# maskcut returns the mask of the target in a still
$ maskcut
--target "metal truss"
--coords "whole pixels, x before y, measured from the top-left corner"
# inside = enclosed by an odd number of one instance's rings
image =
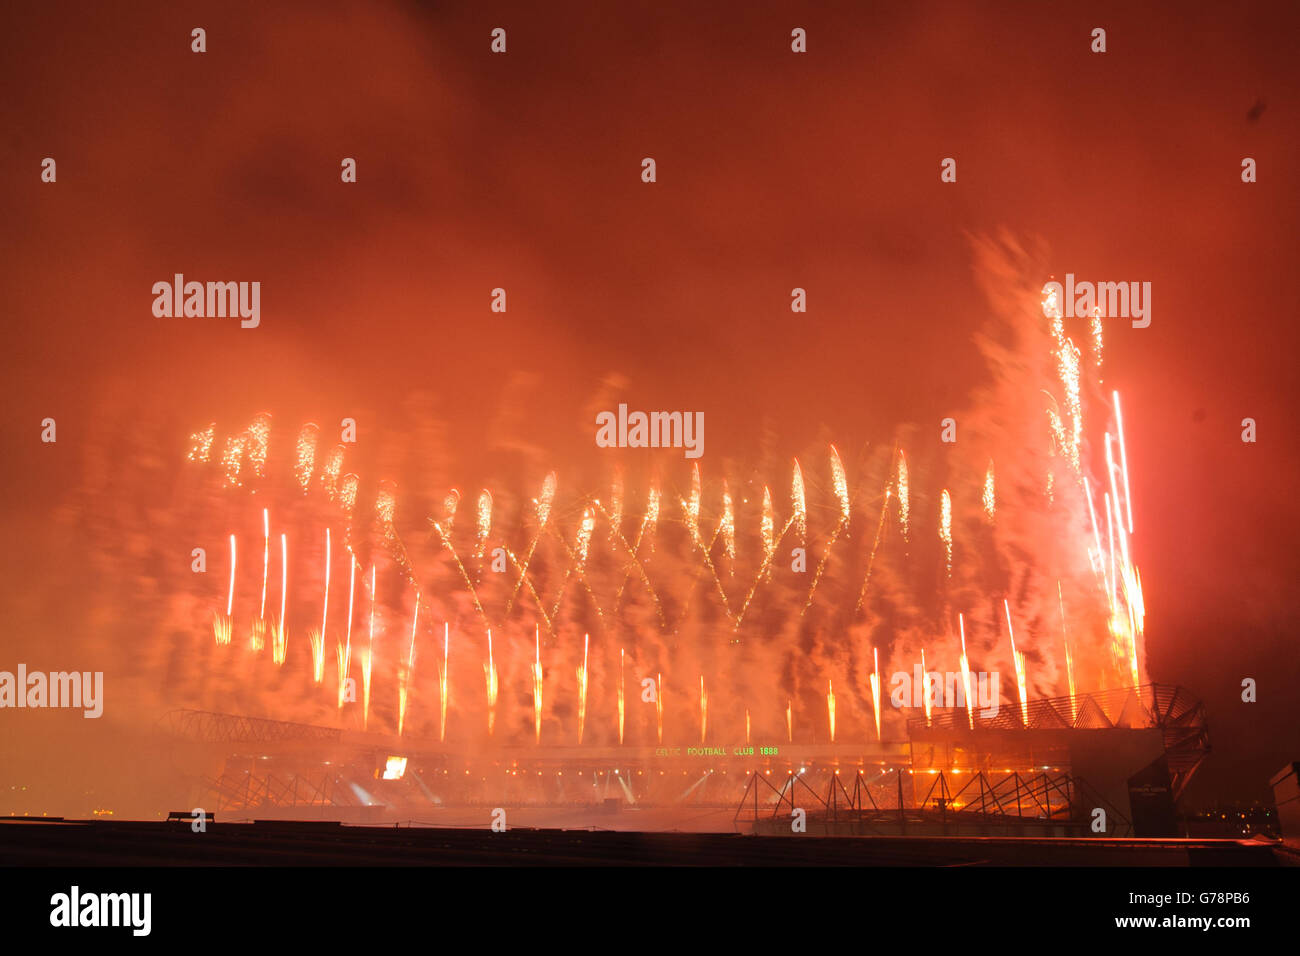
[[[341,736],[341,729],[251,717],[192,710],[175,710],[165,714],[159,723],[172,735],[202,742],[217,743],[237,742],[246,743],[275,743],[291,741],[338,742]]]

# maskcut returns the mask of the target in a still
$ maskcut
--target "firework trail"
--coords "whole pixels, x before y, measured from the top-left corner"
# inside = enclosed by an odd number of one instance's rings
[[[1102,311],[1099,306],[1094,308],[1091,316],[1090,329],[1091,341],[1095,365],[1099,371],[1103,365],[1103,338]]]
[[[348,473],[341,479],[339,491],[339,501],[340,507],[348,521],[350,531],[351,520],[355,512],[359,483],[359,477],[353,473]]]
[[[835,445],[830,445],[830,459],[832,474],[832,482],[840,507],[840,518],[828,541],[821,560],[814,575],[805,604],[800,616],[802,618],[812,605],[816,590],[831,555],[832,550],[839,536],[848,528],[851,516],[850,502],[846,475]]]
[[[263,570],[261,600],[259,614],[259,619],[265,620],[265,610],[269,569],[269,508],[263,508],[264,538],[264,565]]]
[[[486,688],[488,704],[488,731],[490,737],[494,731],[496,706],[498,693],[498,675],[493,656],[491,629],[487,631],[488,641],[488,660],[484,667]]]
[[[902,536],[905,543],[909,542],[910,530],[910,485],[909,474],[905,454],[900,450],[898,454],[897,469],[895,483],[899,504],[899,519]]]
[[[659,596],[651,584],[640,557],[642,543],[649,538],[651,551],[653,548],[653,537],[656,531],[660,504],[660,495],[656,486],[652,483],[649,489],[646,510],[634,545],[629,546],[628,541],[619,534],[619,538],[629,553],[631,564],[625,569],[613,605],[613,613],[617,613],[620,606],[625,588],[633,567],[637,569],[655,604],[661,626],[666,627],[667,623]]]
[[[440,742],[445,742],[446,721],[449,690],[449,672],[448,668],[449,646],[449,624],[444,622],[444,657],[439,676],[440,686]]]
[[[655,695],[656,715],[657,737],[658,743],[662,746],[663,738],[663,723],[662,674],[658,673],[656,680],[656,691]]]
[[[535,741],[540,745],[543,701],[543,674],[540,656],[540,630],[535,626],[535,657],[533,665],[533,691],[535,722]]]
[[[750,712],[747,707],[745,710],[745,742],[747,745],[751,743],[751,731]]]
[[[792,743],[793,737],[792,705],[792,701],[788,700],[785,714],[786,718],[788,741]]]
[[[1116,420],[1117,435],[1120,449],[1124,491],[1124,499],[1127,516],[1127,523],[1129,534],[1133,533],[1133,521],[1131,505],[1131,496],[1125,439],[1124,440],[1123,422],[1118,391],[1113,391],[1112,394]]]
[[[971,675],[967,653],[964,629],[964,620],[963,615],[959,613],[959,624],[962,650],[960,661],[968,720],[970,729],[974,730],[974,709],[975,703],[972,694],[972,688]]]
[[[704,676],[700,675],[700,742],[702,746],[705,743],[707,731],[707,713],[708,697],[705,689]]]
[[[458,553],[452,544],[450,538],[450,525],[446,528],[436,520],[430,518],[430,524],[440,537],[443,547],[451,556],[471,598],[477,613],[485,628],[490,628],[490,623],[486,613],[479,599],[476,587],[470,578]],[[454,519],[455,509],[451,510],[451,518]]]
[[[357,565],[354,556],[349,552],[350,564],[350,574],[348,608],[345,642],[339,643],[337,647],[338,677],[338,705],[340,709],[345,705],[346,687],[350,669],[351,651],[351,634],[353,619],[356,571]]]
[[[770,581],[771,569],[776,550],[775,529],[775,517],[771,495],[768,487],[764,485],[763,494],[761,525],[761,534],[763,549],[762,565],[766,568],[766,579]]]
[[[584,647],[583,664],[577,671],[579,689],[578,730],[578,743],[581,744],[584,736],[588,685],[588,661],[589,635],[584,635]]]
[[[624,741],[625,707],[624,664],[624,649],[620,648],[619,682],[617,688],[618,732],[620,747]]]
[[[331,532],[327,526],[326,535],[323,598],[322,625],[319,633],[313,631],[309,636],[312,648],[313,666],[313,679],[316,684],[322,683],[324,668],[324,651],[326,638],[328,613],[331,558]]]
[[[878,650],[873,646],[873,654],[874,670],[870,677],[870,683],[872,692],[874,716],[878,742],[881,738],[881,688],[879,672]]]
[[[558,615],[569,579],[575,575],[589,597],[603,631],[605,626],[605,613],[587,579],[585,573],[585,566],[594,530],[594,510],[590,505],[584,508],[583,515],[575,535],[575,543],[572,549],[561,535],[552,529],[553,537],[560,542],[570,561],[562,579],[551,614],[552,620]]]
[[[887,517],[889,505],[893,493],[893,489],[887,478],[884,492],[884,498],[881,509],[874,539],[867,563],[867,570],[859,594],[854,613],[858,614],[863,609],[866,599],[877,552],[880,544]]]
[[[214,614],[214,637],[217,645],[230,645],[233,625],[232,616],[236,563],[236,535],[230,534],[230,576],[228,594],[227,610],[224,619],[219,611]]]
[[[950,495],[947,489],[943,489],[941,496],[941,507],[939,535],[943,544],[945,557],[945,564],[947,576],[951,578],[952,570],[953,542],[952,533],[952,505]]]
[[[720,531],[723,541],[724,553],[729,561],[729,574],[734,574],[734,564],[736,556],[736,542],[734,504],[725,478],[723,484],[723,515],[720,526]]]
[[[622,538],[621,530],[624,506],[624,485],[622,467],[616,467],[611,485],[611,493],[610,498],[611,506],[607,514],[611,538]]]
[[[311,649],[313,668],[313,682],[319,685],[323,682],[324,662],[324,639],[318,631],[311,629],[308,636]]]
[[[190,448],[187,454],[187,461],[205,463],[210,461],[212,447],[215,437],[216,422],[213,422],[205,429],[192,433],[190,437]]]
[[[699,522],[702,492],[699,466],[697,462],[692,467],[691,489],[689,499],[682,503],[685,515],[685,522],[693,540],[698,542],[701,537]]]
[[[798,460],[794,459],[791,489],[792,523],[801,547],[805,544],[807,528],[807,512],[805,488],[802,472]]]
[[[265,622],[256,619],[252,624],[250,634],[248,646],[253,653],[259,653],[265,648],[265,639],[266,631]]]
[[[376,567],[372,564],[371,572],[369,624],[368,629],[368,642],[363,661],[363,729],[368,728],[369,703],[370,703],[374,640],[375,632],[376,576]]]
[[[272,628],[272,652],[273,662],[277,665],[283,665],[287,656],[286,606],[287,594],[288,567],[287,552],[287,534],[281,533],[281,566],[282,570],[281,593],[281,604],[279,620]]]
[[[264,477],[268,451],[271,422],[269,415],[262,413],[255,417],[248,427],[247,434],[247,453],[255,477]]]
[[[506,606],[505,615],[509,615],[519,591],[527,576],[527,572],[539,540],[546,528],[552,508],[557,488],[556,472],[552,471],[545,477],[540,495],[536,502],[536,514],[538,521],[538,526],[527,551],[518,577]],[[619,498],[621,503],[621,492]]]
[[[444,514],[442,524],[449,535],[453,529],[459,503],[461,496],[458,489],[452,488],[444,498],[443,502]]]
[[[827,701],[830,742],[834,744],[836,721],[836,700],[833,691],[833,682],[828,680],[828,688]]]
[[[921,684],[921,691],[923,699],[923,705],[927,727],[931,726],[933,702],[930,683],[926,665],[924,647],[920,652]]]
[[[594,531],[594,509],[589,506],[584,509],[576,541],[575,551],[577,556],[576,565],[576,573],[581,574],[586,568],[591,543]]]
[[[1016,647],[1008,601],[1004,598],[1004,604],[1016,677],[1023,724],[1028,727],[1027,686],[1024,652],[1019,652]]]
[[[632,569],[636,569],[654,604],[657,616],[661,627],[667,628],[667,621],[658,592],[651,582],[644,566],[636,554],[637,548],[630,544],[620,532],[613,532],[613,519],[597,500],[594,505],[611,522],[611,539],[619,541],[628,554],[629,564],[625,567],[622,580],[610,613],[617,616],[625,584],[631,575]],[[544,607],[542,613],[545,618]]]
[[[240,487],[239,479],[246,443],[245,437],[235,436],[228,439],[222,461],[225,474],[225,481],[226,487]]]
[[[990,459],[984,482],[982,496],[982,504],[987,520],[991,523],[995,522],[996,512],[994,464]]]
[[[1072,713],[1072,722],[1077,719],[1077,709],[1073,662],[1070,646],[1063,603],[1063,594],[1060,581],[1058,579],[1058,596],[1062,625],[1062,635],[1066,658],[1068,687]]]
[[[721,534],[727,517],[722,518],[711,542],[705,542],[700,531],[700,508],[701,490],[698,463],[692,469],[692,488],[690,500],[680,502],[684,513],[684,522],[691,536],[692,541],[713,581],[727,617],[735,626],[737,618],[731,611],[726,593],[710,554],[713,544]],[[697,568],[690,588],[684,601],[676,630],[680,631],[681,626],[685,623],[695,591],[699,573]]]
[[[297,443],[296,473],[297,479],[305,494],[308,490],[315,466],[315,459],[319,430],[317,426],[311,423],[306,423],[300,432]]]
[[[475,547],[473,555],[475,559],[481,561],[484,556],[487,540],[491,530],[493,500],[490,492],[485,488],[479,496],[477,508],[477,525]]]
[[[320,477],[322,486],[331,502],[337,499],[339,487],[339,482],[345,454],[345,447],[337,444],[330,452],[322,468]]]
[[[417,591],[413,610],[411,634],[406,665],[399,675],[398,737],[402,735],[405,715],[409,698],[409,693],[413,675],[420,596]]]

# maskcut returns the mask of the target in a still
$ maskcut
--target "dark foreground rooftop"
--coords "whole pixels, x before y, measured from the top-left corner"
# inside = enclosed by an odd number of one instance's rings
[[[1297,851],[1266,841],[1190,839],[1186,840],[983,838],[869,836],[833,837],[513,828],[499,834],[488,830],[401,826],[375,827],[313,822],[208,823],[205,832],[195,833],[188,822],[127,822],[0,819],[0,865],[11,866],[390,866],[394,865],[571,866],[608,865],[667,866],[1244,866],[1267,867],[1300,863]]]

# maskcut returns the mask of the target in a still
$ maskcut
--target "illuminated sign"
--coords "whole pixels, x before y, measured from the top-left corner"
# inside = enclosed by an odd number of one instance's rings
[[[765,746],[757,747],[750,745],[739,745],[730,747],[695,746],[683,748],[679,747],[660,747],[655,749],[654,753],[655,757],[705,757],[750,756],[756,755],[767,756],[779,756],[779,746]]]

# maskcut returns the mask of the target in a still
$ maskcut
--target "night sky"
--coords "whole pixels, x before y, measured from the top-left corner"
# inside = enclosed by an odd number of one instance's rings
[[[477,4],[54,4],[8,8],[0,35],[0,219],[4,224],[3,466],[0,666],[76,667],[87,633],[131,604],[105,605],[94,567],[96,517],[152,494],[130,480],[139,461],[120,460],[113,495],[87,496],[87,452],[99,431],[146,421],[174,442],[155,453],[179,461],[189,431],[213,421],[232,426],[267,408],[283,422],[392,419],[414,394],[432,395],[456,458],[447,466],[469,487],[509,472],[503,442],[594,475],[592,401],[616,391],[642,409],[702,409],[708,422],[704,466],[800,453],[815,439],[889,444],[903,425],[936,442],[939,420],[967,404],[988,373],[971,342],[989,313],[972,246],[1003,233],[1044,252],[1048,275],[1153,283],[1151,327],[1107,324],[1106,382],[1123,393],[1151,678],[1186,687],[1207,704],[1213,752],[1189,794],[1195,803],[1268,797],[1267,777],[1300,754],[1300,646],[1296,594],[1297,503],[1295,254],[1300,233],[1298,10],[1293,4],[879,4]],[[111,723],[5,711],[0,732],[0,785],[44,784],[55,809],[103,783],[125,731]],[[179,272],[198,280],[260,280],[261,327],[246,331],[234,318],[155,319],[150,286]],[[340,183],[341,158],[357,158],[358,183]],[[808,289],[808,313],[790,312],[791,288]],[[492,28],[508,30],[508,53],[489,52]],[[791,28],[807,29],[808,53],[790,52]],[[958,182],[940,183],[942,158],[957,158]],[[508,289],[508,312],[489,311],[492,288]],[[44,417],[57,419],[57,444],[39,441]],[[207,29],[207,53],[190,52],[193,27]],[[1242,158],[1258,161],[1258,183],[1241,182]],[[1107,29],[1107,53],[1090,52],[1090,32]],[[57,159],[57,183],[41,182],[42,158]],[[1240,701],[1246,677],[1258,680],[1258,703]],[[657,160],[657,183],[640,181],[645,156]],[[1258,442],[1240,440],[1245,417],[1257,421]]]

